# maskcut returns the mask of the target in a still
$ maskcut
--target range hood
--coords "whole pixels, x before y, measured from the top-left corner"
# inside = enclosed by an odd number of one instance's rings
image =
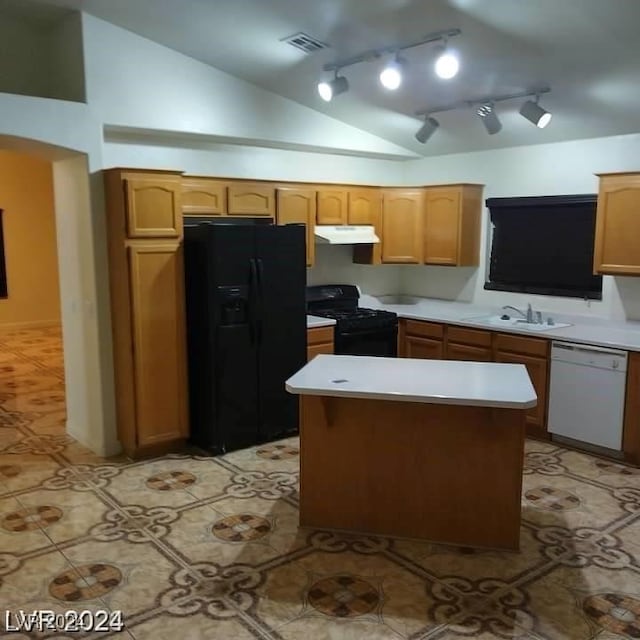
[[[373,226],[363,225],[342,225],[338,226],[320,225],[315,225],[315,241],[319,244],[365,244],[379,243],[380,241]]]

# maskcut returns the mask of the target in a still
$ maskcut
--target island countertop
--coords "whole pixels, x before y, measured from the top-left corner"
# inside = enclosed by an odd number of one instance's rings
[[[292,394],[343,397],[466,406],[524,409],[536,406],[537,398],[525,366],[520,364],[473,362],[322,354],[317,356],[286,381],[286,389]]]

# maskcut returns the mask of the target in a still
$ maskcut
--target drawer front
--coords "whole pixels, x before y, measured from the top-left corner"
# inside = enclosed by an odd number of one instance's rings
[[[407,335],[411,335],[435,338],[438,339],[442,339],[444,335],[444,327],[442,324],[423,321],[406,320],[405,330]]]
[[[326,343],[333,343],[334,339],[334,326],[328,326],[326,327],[321,327],[311,328],[307,330],[307,344],[308,346]]]
[[[448,340],[455,343],[483,347],[491,347],[491,333],[487,331],[465,328],[454,326],[448,326]]]
[[[446,358],[449,360],[470,361],[483,362],[489,362],[493,361],[491,349],[487,347],[473,346],[466,344],[460,344],[449,342],[448,341],[446,351]]]
[[[495,335],[494,346],[496,351],[506,351],[510,352],[544,357],[548,357],[548,348],[549,344],[548,340],[537,338],[530,338],[509,334],[499,333]]]

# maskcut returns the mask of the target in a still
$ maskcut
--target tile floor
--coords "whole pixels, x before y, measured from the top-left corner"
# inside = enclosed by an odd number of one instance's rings
[[[43,637],[43,633],[10,633],[19,611],[92,612],[94,623],[109,627],[105,612],[123,611],[124,629],[118,636],[160,640],[209,638],[224,639],[274,638],[291,640],[507,638],[534,639],[640,638],[640,471],[547,444],[528,441],[522,503],[523,519],[520,553],[463,550],[424,542],[303,530],[297,528],[298,449],[295,438],[215,458],[179,454],[142,462],[99,459],[64,434],[64,389],[60,333],[52,329],[0,333],[0,638]],[[80,633],[48,632],[54,638],[110,637],[111,631],[86,631]]]

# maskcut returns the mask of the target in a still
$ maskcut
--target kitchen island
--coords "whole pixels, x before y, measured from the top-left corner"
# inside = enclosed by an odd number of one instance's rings
[[[519,546],[520,511],[526,409],[536,405],[537,398],[524,365],[491,363],[350,356],[319,355],[286,382],[288,392],[301,395],[300,456],[300,526],[347,530],[356,532],[421,538],[456,545],[517,550]]]

